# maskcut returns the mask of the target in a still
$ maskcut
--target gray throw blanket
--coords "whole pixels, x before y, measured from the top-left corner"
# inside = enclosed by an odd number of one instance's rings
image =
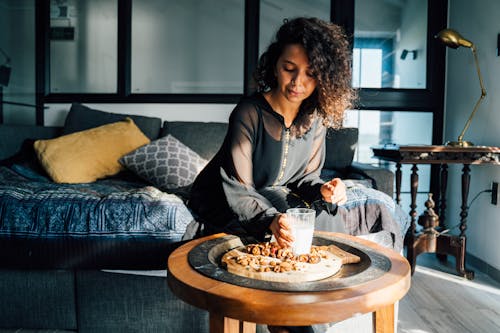
[[[345,183],[347,187],[347,203],[338,207],[338,212],[345,224],[346,233],[353,235],[363,235],[384,230],[390,232],[393,240],[393,248],[399,253],[403,247],[403,238],[410,225],[409,215],[402,210],[400,206],[396,204],[394,200],[384,193],[347,180]]]

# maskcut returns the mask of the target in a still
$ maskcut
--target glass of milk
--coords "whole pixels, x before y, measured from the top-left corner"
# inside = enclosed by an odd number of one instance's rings
[[[315,210],[311,209],[303,208],[291,208],[286,211],[287,222],[289,223],[294,240],[292,246],[292,250],[295,255],[305,254],[309,254],[311,248],[313,236],[315,219]]]

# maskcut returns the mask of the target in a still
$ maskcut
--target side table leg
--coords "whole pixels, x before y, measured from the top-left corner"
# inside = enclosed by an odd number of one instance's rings
[[[468,209],[469,209],[467,201],[469,192],[470,182],[470,168],[468,164],[464,164],[462,176],[462,201],[460,217],[461,217],[460,226],[460,234],[457,242],[459,246],[457,250],[458,254],[456,258],[456,268],[459,274],[471,280],[474,278],[474,272],[466,270],[465,265],[466,241],[466,236]]]
[[[470,182],[470,168],[468,164],[464,164],[462,176],[462,201],[460,217],[461,217],[460,226],[460,237],[465,237],[465,232],[467,228],[468,204],[467,202],[468,198]]]
[[[401,190],[402,178],[401,163],[396,163],[395,181],[396,189],[396,203],[399,205],[401,201]]]
[[[416,225],[415,225],[417,217],[417,213],[416,208],[417,206],[416,201],[419,179],[418,172],[418,168],[416,164],[414,164],[411,170],[412,170],[410,181],[411,191],[411,202],[410,206],[411,210],[410,212],[411,220],[411,228],[413,233],[415,234],[416,230]]]
[[[394,304],[381,308],[374,312],[372,316],[373,320],[373,333],[394,333],[394,319],[395,321],[394,312]]]
[[[418,236],[416,234],[416,217],[417,215],[416,206],[417,208],[416,199],[418,187],[418,168],[416,164],[413,164],[412,171],[410,180],[411,190],[411,202],[410,206],[411,210],[409,214],[411,218],[411,224],[406,236],[405,241],[407,249],[406,257],[410,265],[411,269],[412,276],[415,270],[416,262],[416,256],[418,255],[415,250],[415,243],[418,239]]]
[[[439,214],[440,226],[445,227],[446,203],[446,193],[447,189],[448,173],[448,165],[446,164],[442,164],[441,166],[440,179],[440,195],[439,210]]]
[[[437,247],[436,252],[442,254],[454,256],[456,261],[456,268],[458,275],[464,277],[469,280],[474,280],[474,271],[465,269],[465,260],[466,238],[454,235],[448,234],[441,234],[437,239]]]
[[[256,333],[256,324],[254,323],[246,322],[222,316],[212,313],[209,314],[210,326],[210,333]]]
[[[440,191],[439,214],[439,222],[441,229],[446,227],[446,196],[448,176],[448,164],[442,164],[440,172]],[[437,253],[436,255],[439,261],[443,263],[447,261],[447,254]]]

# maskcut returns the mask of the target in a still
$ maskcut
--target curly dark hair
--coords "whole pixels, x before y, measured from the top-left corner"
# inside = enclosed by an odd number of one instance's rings
[[[315,18],[300,17],[285,21],[276,34],[275,39],[261,56],[256,70],[254,74],[254,79],[257,86],[257,91],[264,92],[274,89],[277,85],[277,80],[275,74],[275,68],[278,60],[286,46],[292,44],[299,44],[303,46],[309,59],[309,64],[317,82],[316,90],[302,103],[298,121],[300,125],[309,122],[315,110],[322,119],[325,126],[337,128],[341,127],[345,110],[351,107],[355,98],[355,92],[351,86],[351,53],[349,42],[343,29],[338,25]]]

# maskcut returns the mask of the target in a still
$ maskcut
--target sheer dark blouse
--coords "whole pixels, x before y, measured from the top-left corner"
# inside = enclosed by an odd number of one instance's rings
[[[287,187],[306,201],[311,202],[321,198],[320,187],[324,183],[319,176],[325,157],[325,136],[326,130],[319,117],[314,117],[307,132],[298,138],[292,135],[292,128],[286,128],[283,117],[272,109],[261,93],[242,99],[231,113],[226,137],[219,151],[198,176],[193,185],[188,206],[197,214],[199,219],[212,231],[227,232],[235,234],[248,234],[262,239],[278,210],[259,192],[270,187]]]

